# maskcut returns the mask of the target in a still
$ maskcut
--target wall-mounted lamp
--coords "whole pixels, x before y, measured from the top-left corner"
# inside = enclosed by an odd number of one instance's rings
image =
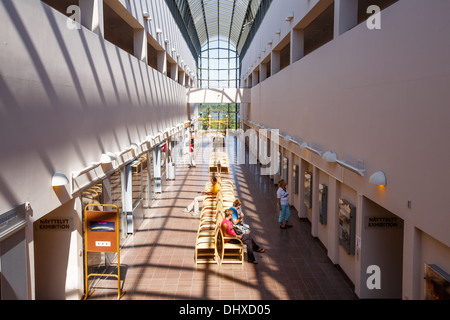
[[[275,33],[277,34],[281,34],[281,29],[277,29]]]
[[[75,179],[81,175],[86,173],[100,166],[101,164],[101,162],[95,162],[97,163],[93,163],[89,166],[79,171],[73,171],[72,174],[72,178]]]
[[[288,135],[285,136],[280,134],[278,135],[288,142],[291,140],[292,136]]]
[[[156,31],[157,34],[161,34],[162,32],[163,31],[159,28],[157,28]]]
[[[292,21],[294,17],[294,13],[290,13],[285,19],[285,21]]]
[[[323,152],[314,148],[313,148],[309,146],[306,148],[306,149],[320,156],[322,156],[322,154]]]
[[[305,149],[310,151],[320,156],[322,156],[322,154],[323,152],[314,148],[309,146],[307,142],[303,142],[300,146],[301,149]]]
[[[112,163],[112,161],[116,160],[116,155],[114,153],[108,152],[106,154],[102,154],[100,160],[102,164],[108,164]]]
[[[168,46],[170,43],[169,39],[165,39],[165,42]]]
[[[59,173],[57,172],[53,174],[52,179],[52,187],[56,187],[68,185],[69,183],[69,181],[67,177],[62,173]]]
[[[386,186],[387,182],[386,177],[384,172],[380,171],[378,171],[371,175],[370,180],[369,178],[369,183],[380,186]]]
[[[143,15],[145,20],[150,21],[152,21],[152,19],[148,12],[144,12]]]
[[[343,167],[349,169],[349,170],[354,172],[360,175],[360,176],[364,176],[366,169],[360,169],[350,165],[345,162],[340,160],[336,160],[337,163]]]
[[[274,40],[269,40],[267,44],[270,45],[272,45],[273,41]]]
[[[289,142],[291,142],[301,147],[301,144],[297,141],[291,138],[290,140],[289,138]]]
[[[334,163],[337,161],[337,154],[331,151],[329,151],[325,152],[322,156],[322,160],[323,158],[324,160],[329,162]]]

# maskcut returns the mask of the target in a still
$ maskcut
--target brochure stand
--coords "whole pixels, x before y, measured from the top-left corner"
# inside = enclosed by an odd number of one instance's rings
[[[120,285],[120,253],[119,230],[119,210],[117,206],[105,204],[89,204],[85,206],[84,215],[84,221],[85,253],[84,257],[85,261],[85,300],[94,293],[95,289],[89,292],[88,281],[91,276],[117,277],[118,283],[118,301],[126,292],[121,292]],[[88,274],[88,262],[87,260],[88,252],[117,253],[117,274],[106,274],[92,273]],[[100,208],[104,210],[89,210],[88,207],[96,207],[95,209]]]

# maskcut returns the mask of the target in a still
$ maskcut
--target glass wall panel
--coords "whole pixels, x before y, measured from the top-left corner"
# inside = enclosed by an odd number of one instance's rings
[[[239,75],[239,57],[235,47],[230,42],[223,39],[216,38],[208,41],[202,48],[199,60],[199,69],[198,73],[200,81],[199,86],[202,88],[232,88],[240,86]]]

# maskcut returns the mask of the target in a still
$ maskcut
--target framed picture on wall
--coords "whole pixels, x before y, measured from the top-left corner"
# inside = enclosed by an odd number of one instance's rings
[[[307,171],[306,171],[304,175],[304,203],[308,209],[312,208],[312,173]]]
[[[425,282],[426,280],[425,288],[426,300],[450,300],[450,275],[443,270],[437,266],[433,264],[425,264]]]
[[[346,251],[349,255],[353,255],[355,252],[356,217],[356,207],[346,200],[339,199],[339,227],[338,231],[339,239],[339,243]]]
[[[288,182],[289,176],[288,169],[289,165],[289,161],[287,157],[283,157],[283,179],[286,183],[286,184],[290,183]]]
[[[323,184],[319,184],[319,220],[322,225],[326,225],[327,223],[327,185]]]
[[[293,166],[293,171],[294,189],[294,194],[298,195],[299,191],[299,166],[295,164]]]

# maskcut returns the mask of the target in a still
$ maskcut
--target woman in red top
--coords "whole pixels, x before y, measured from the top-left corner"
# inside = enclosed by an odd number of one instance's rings
[[[224,213],[225,213],[225,217],[222,222],[221,226],[224,236],[225,237],[229,237],[239,239],[241,239],[243,243],[247,246],[247,259],[249,263],[257,264],[253,251],[263,253],[265,250],[257,245],[250,234],[251,233],[247,233],[242,235],[237,235],[232,224],[231,220],[233,212],[231,209],[226,209]],[[227,239],[227,241],[234,242],[238,242],[233,239]]]

